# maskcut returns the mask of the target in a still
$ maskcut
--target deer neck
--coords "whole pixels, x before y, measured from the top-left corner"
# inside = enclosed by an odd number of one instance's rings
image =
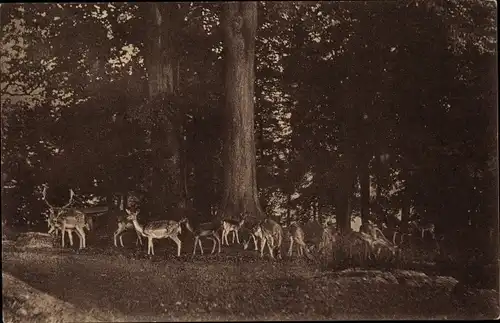
[[[142,235],[144,235],[144,230],[143,226],[138,223],[137,219],[133,219],[132,222],[136,231],[140,233]]]

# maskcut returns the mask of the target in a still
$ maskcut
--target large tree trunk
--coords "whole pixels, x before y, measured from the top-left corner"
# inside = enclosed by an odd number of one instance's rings
[[[152,169],[151,195],[149,199],[152,211],[164,213],[165,209],[172,207],[185,206],[185,197],[183,186],[181,158],[181,129],[178,106],[171,104],[178,86],[178,77],[179,61],[178,44],[175,37],[179,27],[180,14],[176,3],[162,4],[156,2],[149,5],[149,34],[146,40],[147,53],[144,57],[148,75],[149,94],[150,98],[153,124],[151,129]]]
[[[225,110],[227,130],[224,147],[224,166],[225,170],[223,200],[219,216],[238,218],[242,212],[255,220],[264,218],[258,197],[256,174],[256,152],[254,136],[254,89],[255,73],[254,69],[255,51],[255,37],[257,26],[257,2],[229,2],[223,4],[223,17],[224,49],[226,68],[225,74],[226,94]]]

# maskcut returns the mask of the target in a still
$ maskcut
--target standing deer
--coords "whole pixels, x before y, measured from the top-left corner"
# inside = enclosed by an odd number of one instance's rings
[[[293,252],[293,248],[294,242],[297,246],[297,252],[299,256],[303,256],[305,250],[306,254],[308,252],[307,247],[304,241],[305,235],[303,230],[299,224],[295,221],[293,221],[288,228],[289,234],[289,239],[290,243],[288,252],[288,256],[291,257]]]
[[[202,244],[200,238],[205,237],[213,241],[213,245],[212,249],[211,254],[213,254],[217,245],[218,245],[218,253],[222,252],[221,251],[221,240],[217,232],[219,228],[218,225],[211,222],[196,224],[191,224],[190,221],[186,221],[186,227],[189,231],[193,233],[195,238],[193,252],[192,256],[194,256],[196,252],[197,246],[199,246],[200,251],[203,256],[203,249]]]
[[[177,246],[177,256],[180,257],[181,247],[181,242],[178,236],[182,233],[181,224],[187,221],[186,217],[179,221],[167,220],[153,221],[148,223],[144,226],[138,223],[137,216],[140,211],[130,211],[126,209],[128,215],[126,219],[132,221],[136,231],[148,239],[148,255],[150,254],[154,255],[153,239],[160,239],[169,238],[175,242]]]
[[[124,248],[122,237],[125,231],[134,230],[137,236],[136,241],[136,247],[138,244],[142,245],[142,238],[141,234],[135,227],[132,220],[128,220],[126,212],[120,211],[117,215],[117,229],[114,233],[113,237],[114,239],[114,243],[115,247],[118,247],[117,243],[117,239],[119,239],[122,248],[123,246]]]
[[[362,224],[360,228],[360,232],[365,240],[369,243],[371,251],[375,251],[377,256],[381,253],[381,247],[387,247],[392,253],[394,256],[396,249],[392,244],[385,236],[381,230],[369,221]]]
[[[228,238],[229,233],[233,232],[233,237],[232,242],[234,245],[235,241],[235,237],[238,244],[240,244],[239,237],[238,233],[245,221],[244,217],[239,221],[238,221],[230,219],[226,219],[222,220],[222,243],[228,245],[229,245]]]
[[[435,226],[433,223],[423,224],[425,225],[420,225],[416,223],[412,223],[413,226],[415,231],[421,234],[422,240],[424,237],[426,232],[428,232],[431,236],[433,240],[436,240],[435,233]]]
[[[73,208],[69,208],[73,201],[74,192],[70,188],[70,199],[68,203],[62,207],[54,207],[46,200],[46,191],[47,187],[44,187],[43,194],[43,199],[49,208],[50,214],[48,220],[49,226],[51,226],[49,233],[56,229],[60,230],[62,234],[62,246],[64,249],[64,238],[66,231],[70,238],[70,245],[72,245],[72,230],[76,231],[80,239],[80,249],[84,249],[86,245],[84,228],[88,228],[89,226],[86,220],[84,213]]]
[[[252,233],[256,239],[260,239],[261,246],[260,251],[262,258],[264,255],[264,249],[267,244],[271,258],[274,259],[274,251],[277,250],[278,258],[281,259],[281,247],[283,236],[283,230],[280,224],[275,221],[271,219],[265,219],[253,227]],[[249,239],[244,246],[244,249],[248,249]]]

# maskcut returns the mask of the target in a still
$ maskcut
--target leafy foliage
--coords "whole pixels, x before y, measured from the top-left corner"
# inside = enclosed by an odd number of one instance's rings
[[[334,201],[350,184],[341,184],[345,165],[354,165],[356,177],[367,167],[376,196],[371,199],[372,212],[376,211],[375,201],[382,206],[382,213],[397,214],[401,208],[413,209],[420,219],[436,223],[439,232],[469,227],[485,228],[493,224],[496,212],[497,169],[495,107],[496,102],[495,3],[482,1],[429,1],[389,2],[259,2],[259,27],[256,42],[256,119],[257,173],[261,199],[268,213],[276,212],[290,220],[294,217],[338,213]],[[154,152],[148,141],[148,126],[170,115],[153,102],[147,102],[144,37],[148,29],[142,4],[109,3],[101,4],[2,4],[1,92],[2,132],[3,213],[22,222],[40,219],[39,186],[45,182],[51,186],[64,185],[74,187],[78,194],[104,198],[112,192],[147,191],[150,162]],[[219,3],[182,3],[177,6],[185,21],[177,36],[181,53],[179,94],[168,99],[170,106],[180,110],[185,152],[188,194],[197,208],[206,213],[220,200],[222,173],[221,158],[224,91],[222,37],[219,26]],[[360,186],[355,182],[352,201],[353,215],[359,212]]]

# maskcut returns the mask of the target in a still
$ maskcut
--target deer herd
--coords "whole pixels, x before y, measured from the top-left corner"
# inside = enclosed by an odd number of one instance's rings
[[[220,254],[222,245],[229,245],[229,234],[232,234],[232,244],[241,244],[239,233],[246,232],[248,238],[243,241],[243,249],[247,250],[252,242],[255,250],[263,257],[267,247],[269,257],[281,259],[281,249],[284,239],[288,238],[288,256],[292,257],[294,246],[299,257],[305,256],[311,260],[314,244],[306,244],[306,235],[304,229],[296,220],[285,226],[270,218],[243,226],[248,218],[248,214],[241,214],[240,220],[228,219],[204,223],[198,223],[185,217],[178,221],[170,220],[163,220],[151,221],[141,224],[138,219],[139,211],[126,209],[117,213],[117,228],[113,235],[114,246],[118,247],[118,239],[122,248],[124,247],[122,236],[127,231],[136,231],[136,245],[143,244],[143,238],[147,238],[147,255],[154,255],[154,239],[169,239],[177,245],[177,257],[181,254],[182,242],[179,237],[183,226],[194,236],[194,246],[192,254],[194,256],[198,248],[203,256],[202,239],[207,239],[212,241],[211,255],[216,251]],[[369,220],[361,225],[359,232],[351,230],[341,234],[330,225],[324,225],[319,235],[317,253],[332,249],[333,245],[341,246],[351,258],[357,255],[365,259],[379,256],[383,250],[387,250],[393,257],[397,252],[404,238],[416,233],[423,238],[426,232],[435,240],[435,229],[433,224],[421,226],[412,223],[411,230],[401,231],[396,230],[392,231],[392,241],[386,238],[382,230]],[[49,233],[61,234],[62,247],[65,246],[65,234],[68,234],[71,247],[73,243],[73,232],[77,232],[80,242],[79,249],[86,248],[86,231],[92,230],[92,218],[88,213],[106,213],[108,208],[96,207],[91,210],[79,209],[72,207],[74,192],[70,189],[70,201],[62,207],[54,207],[46,200],[46,187],[43,191],[43,199],[49,208],[49,214],[47,218]],[[400,243],[396,243],[398,234]],[[387,234],[387,227],[382,227]]]

